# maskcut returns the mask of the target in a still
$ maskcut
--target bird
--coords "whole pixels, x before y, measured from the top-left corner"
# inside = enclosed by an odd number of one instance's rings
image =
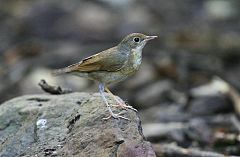
[[[120,107],[124,109],[130,109],[138,111],[131,106],[126,105],[123,101],[121,101],[108,89],[108,85],[119,82],[125,80],[129,76],[133,75],[139,70],[142,60],[142,50],[148,41],[157,38],[157,36],[151,36],[145,35],[141,33],[131,33],[122,39],[122,41],[117,45],[113,47],[90,56],[84,59],[79,62],[60,69],[53,70],[52,74],[55,75],[70,74],[89,79],[98,82],[99,92],[103,101],[105,104],[110,114],[109,116],[102,119],[109,119],[112,117],[116,119],[123,118],[121,119],[129,120],[129,119],[120,115],[123,113],[114,113],[111,108],[107,100],[105,95],[105,91],[110,94],[118,104],[114,106]]]

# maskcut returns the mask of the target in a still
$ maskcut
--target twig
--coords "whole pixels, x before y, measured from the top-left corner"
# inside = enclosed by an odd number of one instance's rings
[[[219,153],[207,151],[203,151],[191,148],[188,148],[190,149],[180,147],[173,144],[165,144],[161,145],[159,144],[155,144],[157,145],[153,145],[154,151],[155,151],[157,156],[164,157],[238,157],[236,156],[227,156]]]
[[[39,83],[38,85],[43,89],[41,90],[43,90],[48,93],[57,95],[59,94],[63,94],[72,93],[72,90],[70,89],[63,89],[59,86],[53,86],[49,85],[46,81],[42,79]]]

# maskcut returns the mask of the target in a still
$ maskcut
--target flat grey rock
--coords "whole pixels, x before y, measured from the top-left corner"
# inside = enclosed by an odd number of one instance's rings
[[[0,107],[0,157],[35,156],[39,157],[44,156],[61,156],[100,157],[155,157],[155,154],[149,142],[145,141],[142,132],[140,121],[138,114],[130,110],[124,111],[123,117],[124,116],[130,119],[130,121],[113,119],[105,120],[101,119],[109,115],[106,107],[99,94],[77,93],[70,93],[72,94],[58,95],[30,95],[19,97],[3,103]],[[110,104],[116,104],[108,95],[107,98]],[[117,114],[120,110],[113,107],[113,111]]]

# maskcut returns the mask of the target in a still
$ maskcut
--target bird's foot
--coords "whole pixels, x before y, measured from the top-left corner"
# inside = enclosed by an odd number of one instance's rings
[[[126,105],[124,101],[117,97],[106,87],[105,86],[105,90],[110,94],[110,96],[114,97],[113,98],[117,103],[117,105],[112,105],[110,106],[116,107],[120,107],[125,110],[130,109],[136,112],[138,112],[137,109],[133,108],[132,106]]]
[[[136,112],[138,112],[138,110],[129,105],[126,105],[122,100],[121,102],[117,102],[117,105],[111,105],[114,107],[119,107],[125,110],[130,109]]]
[[[127,109],[130,109],[136,112],[138,112],[138,110],[129,105],[123,104],[123,107]]]
[[[103,119],[103,120],[107,120],[111,118],[112,117],[115,119],[121,119],[119,118],[126,120],[130,121],[129,120],[129,119],[123,116],[120,115],[124,113],[122,112],[121,112],[117,114],[111,113],[110,114],[108,117],[104,118]]]

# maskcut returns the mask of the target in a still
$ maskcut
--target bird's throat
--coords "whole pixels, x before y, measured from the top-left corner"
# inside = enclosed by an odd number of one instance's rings
[[[134,69],[134,70],[138,70],[141,64],[142,60],[142,48],[135,48],[137,49],[133,49],[131,54],[130,57],[131,62],[132,66]]]

